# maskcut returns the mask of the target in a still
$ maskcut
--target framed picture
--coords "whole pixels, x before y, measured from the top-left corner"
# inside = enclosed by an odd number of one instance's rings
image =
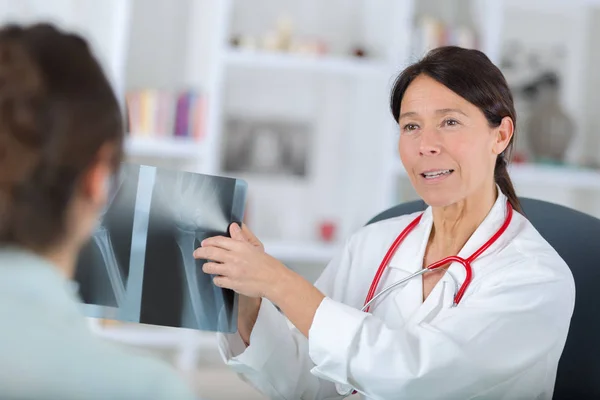
[[[308,123],[273,119],[256,119],[231,117],[227,120],[223,146],[222,167],[225,172],[234,173],[246,173],[273,176],[305,177],[307,173],[308,156],[312,129]]]

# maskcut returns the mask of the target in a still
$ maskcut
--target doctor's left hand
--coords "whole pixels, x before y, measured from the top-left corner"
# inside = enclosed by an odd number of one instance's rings
[[[203,240],[201,246],[194,253],[194,258],[208,260],[203,266],[204,273],[215,275],[214,282],[216,286],[233,290],[240,294],[250,297],[263,297],[268,299],[270,295],[269,291],[276,288],[277,284],[286,276],[289,271],[281,262],[270,256],[261,249],[251,243],[221,236],[217,236]],[[240,229],[236,226],[232,229]]]

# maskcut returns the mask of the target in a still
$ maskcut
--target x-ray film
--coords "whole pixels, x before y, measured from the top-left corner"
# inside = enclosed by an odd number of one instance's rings
[[[242,222],[245,207],[247,184],[241,180],[159,168],[145,165],[124,164],[111,183],[111,193],[92,237],[80,254],[75,277],[84,312],[87,316],[148,324],[232,333],[237,330],[237,297],[234,292],[215,286],[211,277],[202,271],[203,260],[194,260],[193,253],[204,238],[221,235],[229,236],[229,225]]]

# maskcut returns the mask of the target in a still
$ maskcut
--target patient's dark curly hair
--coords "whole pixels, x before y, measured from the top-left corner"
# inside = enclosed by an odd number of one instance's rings
[[[9,25],[0,29],[0,243],[17,245],[35,249],[46,249],[62,239],[66,228],[66,215],[82,175],[94,161],[104,144],[115,143],[114,168],[118,167],[121,157],[124,125],[119,103],[104,72],[85,41],[79,36],[63,32],[48,24],[25,26]]]

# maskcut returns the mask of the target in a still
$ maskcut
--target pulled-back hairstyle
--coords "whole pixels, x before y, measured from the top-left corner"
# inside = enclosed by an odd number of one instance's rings
[[[100,149],[109,142],[115,144],[114,165],[116,170],[122,157],[123,119],[118,101],[101,67],[85,41],[79,36],[62,32],[47,23],[24,27],[16,25],[4,26],[0,31],[0,245],[12,244],[34,249],[46,249],[63,239],[66,227],[66,214],[82,174],[96,161]]]
[[[485,54],[480,51],[451,46],[432,49],[424,58],[408,67],[398,76],[392,90],[390,102],[391,110],[395,120],[399,120],[401,101],[408,87],[416,77],[422,74],[429,76],[479,108],[485,116],[490,126],[495,127],[499,126],[504,117],[510,117],[516,127],[516,114],[512,94],[502,73],[489,59]],[[495,180],[502,192],[506,195],[514,209],[521,212],[521,206],[508,173],[507,167],[511,156],[515,139],[514,133],[505,151],[497,157],[494,174]]]

